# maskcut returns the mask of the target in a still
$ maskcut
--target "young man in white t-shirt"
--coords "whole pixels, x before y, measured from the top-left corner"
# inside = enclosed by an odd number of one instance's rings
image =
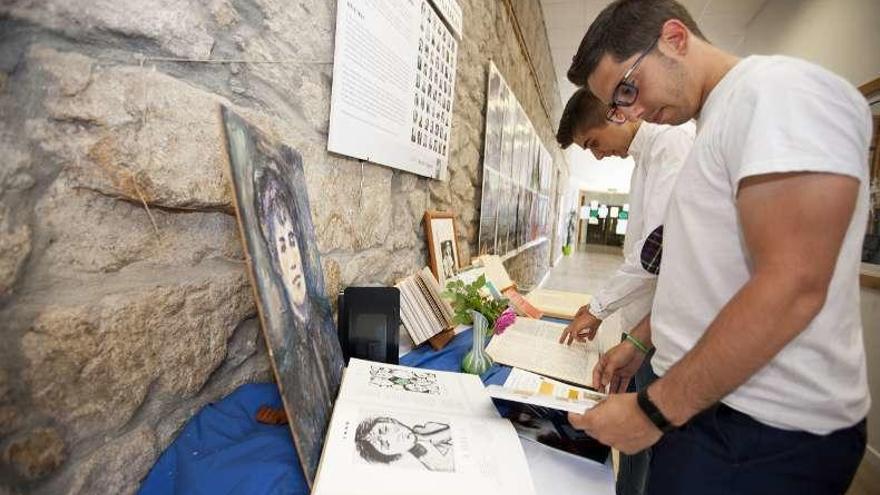
[[[562,332],[559,341],[570,344],[575,340],[593,339],[603,320],[620,310],[621,328],[627,333],[650,312],[658,273],[664,215],[679,172],[693,144],[696,129],[692,123],[676,126],[650,124],[639,120],[617,124],[609,121],[609,108],[585,88],[579,88],[567,102],[558,126],[557,141],[563,149],[575,144],[585,150],[590,150],[599,161],[610,156],[625,158],[631,155],[635,163],[630,184],[630,212],[623,249],[624,261],[589,304],[580,308],[575,318]],[[648,470],[649,452],[645,451],[621,456],[616,485],[618,495],[637,495],[643,493]],[[653,378],[649,364],[645,363],[633,377],[637,390],[647,386]],[[628,380],[617,380],[615,391],[626,391]],[[626,345],[639,347],[628,339]],[[648,351],[643,345],[640,350],[647,355]]]
[[[589,28],[568,75],[615,109],[615,117],[676,125],[696,117],[698,129],[694,147],[680,173],[664,223],[663,258],[651,315],[632,333],[645,344],[657,346],[651,366],[660,378],[640,394],[617,394],[584,415],[571,415],[572,424],[627,453],[654,444],[648,493],[845,493],[865,450],[865,417],[870,406],[859,303],[860,252],[868,214],[868,141],[872,128],[866,100],[845,80],[813,64],[782,56],[751,56],[742,60],[709,44],[685,9],[673,0],[618,0],[606,7]],[[593,374],[598,385],[641,364],[642,356],[618,345],[606,354]]]

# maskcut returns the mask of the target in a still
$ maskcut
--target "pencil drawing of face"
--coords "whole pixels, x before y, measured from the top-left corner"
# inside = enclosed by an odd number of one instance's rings
[[[391,418],[383,418],[383,421],[379,421],[374,424],[366,434],[364,438],[376,451],[387,457],[398,457],[412,449],[416,443],[416,437],[412,430],[407,426]]]
[[[451,427],[449,423],[429,421],[410,422],[411,426],[391,416],[377,416],[363,419],[356,429],[354,441],[357,452],[361,459],[369,463],[412,467],[419,466],[430,471],[451,472],[455,471],[454,450]]]

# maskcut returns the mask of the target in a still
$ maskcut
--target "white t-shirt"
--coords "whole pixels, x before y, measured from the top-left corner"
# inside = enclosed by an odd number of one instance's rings
[[[751,264],[738,221],[736,192],[742,178],[771,173],[803,171],[827,172],[855,177],[861,181],[856,208],[843,242],[828,291],[826,303],[805,330],[788,344],[763,368],[725,398],[722,402],[766,424],[783,429],[801,430],[822,434],[852,425],[864,418],[870,406],[860,312],[859,267],[868,211],[868,144],[872,126],[869,108],[864,98],[847,81],[809,62],[782,56],[752,56],[740,61],[712,90],[702,108],[694,147],[684,166],[671,199],[664,230],[664,249],[652,315],[652,338],[657,350],[651,365],[660,376],[693,347],[719,312],[752,276]]]
[[[663,223],[668,203],[679,172],[694,143],[695,127],[692,121],[676,127],[642,122],[628,149],[628,154],[632,156],[635,164],[631,178],[629,197],[630,203],[630,214],[627,225],[623,250],[624,262],[591,300],[590,313],[601,319],[606,319],[617,310],[621,310],[621,330],[628,332],[650,312],[656,284],[656,276],[643,268],[640,255],[645,241],[652,231]]]

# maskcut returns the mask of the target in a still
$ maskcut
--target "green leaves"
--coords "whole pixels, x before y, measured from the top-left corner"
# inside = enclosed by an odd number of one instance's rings
[[[455,280],[448,282],[442,296],[449,300],[454,311],[454,323],[466,325],[473,323],[469,310],[474,310],[484,315],[489,323],[489,329],[493,328],[495,320],[508,306],[508,299],[497,300],[480,292],[486,284],[485,275],[480,275],[472,284],[466,284],[460,280]]]

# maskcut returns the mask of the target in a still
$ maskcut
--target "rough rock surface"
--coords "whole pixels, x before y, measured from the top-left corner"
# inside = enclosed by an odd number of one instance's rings
[[[423,267],[428,260],[422,219],[425,209],[455,211],[462,262],[477,250],[487,63],[495,60],[565,174],[564,158],[552,145],[559,104],[540,9],[519,0],[512,2],[537,69],[538,85],[528,67],[505,2],[462,0],[465,37],[460,46],[447,181],[434,181],[326,152],[332,78],[336,1],[236,0],[23,0],[0,3],[4,34],[0,42],[0,312],[0,493],[133,493],[158,456],[192,415],[242,384],[272,379],[226,177],[226,157],[218,104],[229,105],[272,138],[301,152],[328,297],[353,284],[391,284]],[[510,273],[523,287],[536,284],[548,267],[548,245],[543,243],[507,261]]]

